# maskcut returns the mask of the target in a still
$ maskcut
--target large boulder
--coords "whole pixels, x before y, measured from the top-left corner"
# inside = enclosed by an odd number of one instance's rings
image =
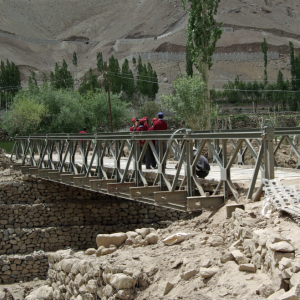
[[[53,288],[45,285],[43,286],[42,286],[30,293],[25,299],[26,300],[34,300],[38,299],[49,300],[53,300]]]
[[[126,240],[127,238],[127,234],[125,233],[115,233],[111,234],[101,234],[97,235],[96,239],[97,247],[103,246],[106,248],[110,248],[108,247],[112,244],[118,247],[122,245]]]
[[[137,281],[133,278],[132,277],[122,273],[119,273],[112,275],[110,279],[110,283],[114,288],[119,289],[129,289],[135,286]]]
[[[214,267],[212,268],[200,268],[200,274],[202,278],[209,278],[216,274],[219,270],[218,268]]]

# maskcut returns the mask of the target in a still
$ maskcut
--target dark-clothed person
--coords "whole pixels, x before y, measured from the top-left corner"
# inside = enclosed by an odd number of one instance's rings
[[[156,161],[152,150],[149,144],[148,147],[146,154],[146,169],[151,169],[151,167],[152,165],[152,168],[156,168]],[[152,127],[149,128],[148,131],[154,131],[153,124],[156,120],[157,122],[157,118],[153,118],[152,121]],[[156,145],[156,141],[154,140],[151,140],[155,148]]]
[[[201,155],[197,163],[196,168],[196,174],[199,178],[203,178],[203,179],[207,176],[208,176],[210,170],[210,166],[208,161],[205,157]],[[198,150],[193,150],[194,158],[196,157],[197,151]]]

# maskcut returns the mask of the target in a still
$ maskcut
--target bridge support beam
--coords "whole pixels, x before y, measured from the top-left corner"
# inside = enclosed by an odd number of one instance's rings
[[[224,204],[224,196],[201,196],[197,197],[187,197],[187,210],[190,211],[195,211],[202,210],[202,209],[214,207],[215,208],[219,207]]]
[[[103,190],[107,191],[107,185],[113,183],[117,182],[116,181],[115,179],[106,179],[108,180],[102,179],[99,179],[95,180],[90,180],[90,187],[92,190],[99,191],[103,191]]]

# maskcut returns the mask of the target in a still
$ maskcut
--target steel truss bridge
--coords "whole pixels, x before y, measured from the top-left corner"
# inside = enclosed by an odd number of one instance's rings
[[[209,207],[222,205],[229,194],[239,203],[239,192],[231,178],[232,171],[234,164],[245,165],[245,154],[248,150],[256,163],[251,169],[252,177],[247,193],[247,199],[257,198],[261,193],[264,180],[274,180],[276,163],[274,157],[284,139],[293,149],[298,157],[297,168],[300,168],[300,155],[290,136],[300,134],[300,128],[281,128],[265,127],[260,129],[201,131],[194,131],[186,129],[170,131],[126,132],[83,134],[55,134],[20,136],[16,136],[12,153],[8,165],[12,167],[44,179],[97,192],[183,211],[195,211]],[[213,155],[213,163],[217,166],[220,178],[211,189],[206,188],[210,185],[210,180],[200,179],[196,176],[196,165],[202,152],[207,146]],[[145,170],[142,161],[148,146],[152,149],[157,165],[157,170]],[[177,170],[165,168],[170,156],[179,163]],[[261,181],[258,189],[254,195],[259,172]],[[139,140],[145,140],[144,148],[140,148]],[[234,149],[229,158],[228,146]],[[198,150],[195,158],[193,154],[193,146]],[[156,141],[157,148],[152,141]]]

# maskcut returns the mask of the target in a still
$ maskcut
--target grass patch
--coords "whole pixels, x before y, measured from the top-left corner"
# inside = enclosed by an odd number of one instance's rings
[[[10,154],[12,150],[14,143],[14,141],[5,141],[7,142],[0,141],[0,148],[4,149],[6,152],[6,153]]]

